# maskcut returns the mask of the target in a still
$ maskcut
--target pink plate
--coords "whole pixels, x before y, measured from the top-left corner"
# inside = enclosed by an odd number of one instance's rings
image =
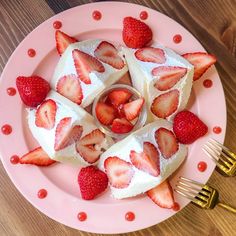
[[[61,30],[81,40],[92,38],[100,38],[122,43],[122,22],[124,17],[129,16],[139,18],[140,12],[145,11],[149,14],[145,21],[152,29],[155,41],[173,49],[181,54],[188,52],[205,51],[199,42],[183,27],[168,17],[154,10],[141,6],[127,3],[115,2],[103,2],[83,5],[70,9],[51,18],[39,26],[22,41],[9,60],[2,74],[0,89],[0,103],[1,111],[0,126],[7,124],[12,125],[12,133],[8,135],[0,134],[0,147],[3,164],[11,179],[21,193],[38,209],[55,220],[71,227],[85,231],[100,233],[123,233],[142,229],[159,223],[175,214],[176,211],[160,208],[144,195],[126,200],[115,200],[110,197],[109,191],[92,201],[85,201],[81,199],[77,180],[78,168],[73,167],[62,164],[58,164],[44,168],[28,165],[14,165],[9,161],[12,155],[22,155],[38,145],[32,137],[26,124],[26,113],[18,94],[10,97],[7,92],[8,87],[15,87],[15,80],[18,75],[28,75],[36,74],[50,80],[55,66],[59,58],[55,48],[55,44],[53,22],[58,21],[62,22]],[[226,111],[225,100],[221,82],[215,67],[211,67],[202,78],[195,83],[190,101],[189,108],[200,116],[209,128],[209,134],[189,146],[189,154],[187,159],[178,171],[171,177],[171,183],[173,187],[178,177],[183,176],[205,183],[213,172],[215,166],[202,151],[203,144],[211,137],[223,142],[226,128]],[[190,202],[176,194],[175,199],[180,205],[181,209]],[[205,161],[208,166],[205,172],[199,172],[197,166],[200,161]],[[46,198],[41,199],[36,195],[40,189],[46,189],[48,193]],[[79,221],[76,215],[80,212],[84,212],[88,215],[86,221]],[[125,214],[130,211],[135,214],[135,218],[132,222],[125,219]],[[176,33],[182,35],[182,41],[178,44],[173,42],[173,37]],[[102,16],[100,20],[95,20],[92,16],[95,10],[101,11]],[[209,88],[204,87],[202,82],[206,79],[210,79],[214,84]],[[27,54],[30,48],[35,49],[36,54],[33,58]],[[212,131],[215,126],[221,127],[222,132],[217,134]]]

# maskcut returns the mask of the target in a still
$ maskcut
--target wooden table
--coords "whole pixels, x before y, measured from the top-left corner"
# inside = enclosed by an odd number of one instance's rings
[[[138,3],[157,10],[169,16],[187,28],[203,45],[208,51],[216,55],[218,59],[216,66],[221,78],[225,92],[228,111],[227,130],[225,145],[236,151],[236,89],[236,44],[236,0],[167,0],[132,0],[127,2]],[[72,7],[82,4],[96,1],[80,0],[0,0],[0,71],[2,71],[8,59],[14,50],[27,34],[44,21],[55,14]],[[62,225],[49,218],[34,208],[16,189],[8,177],[1,163],[0,166],[0,181],[1,185],[0,194],[0,236],[29,235],[46,236],[63,235],[94,235],[89,233],[85,233]],[[204,235],[236,235],[236,215],[224,211],[223,209],[217,208],[211,211],[206,211],[199,209],[191,204],[173,217],[160,224],[147,229],[127,234],[128,235]],[[215,172],[208,182],[220,191],[222,200],[236,206],[236,178],[224,178]]]

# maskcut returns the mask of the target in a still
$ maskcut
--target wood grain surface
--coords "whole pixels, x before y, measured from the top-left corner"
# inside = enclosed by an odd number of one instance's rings
[[[169,16],[187,28],[203,45],[208,51],[216,55],[218,59],[216,66],[221,78],[226,96],[227,110],[227,131],[225,145],[236,151],[236,59],[236,0],[230,0],[150,0],[131,0],[126,2],[137,3],[157,10]],[[0,0],[0,71],[1,73],[8,59],[15,49],[25,36],[41,23],[55,14],[72,7],[94,1],[80,0]],[[17,190],[8,177],[1,163],[0,166],[0,235],[3,236],[7,235],[12,236],[18,235],[23,236],[30,236],[35,235],[39,236],[70,235],[76,235],[86,236],[94,234],[82,232],[65,226],[49,218],[37,210],[28,202],[24,198]],[[123,235],[135,236],[158,235],[236,235],[236,216],[219,208],[210,211],[204,211],[190,204],[188,206],[171,218],[160,224],[147,229]],[[216,187],[220,192],[222,200],[236,206],[236,178],[224,178],[215,171],[209,181],[210,184]]]

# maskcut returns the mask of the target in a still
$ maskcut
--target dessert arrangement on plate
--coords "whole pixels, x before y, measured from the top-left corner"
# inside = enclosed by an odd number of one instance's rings
[[[118,45],[113,42],[97,39],[92,39],[81,41],[59,30],[55,32],[55,43],[59,55],[59,59],[50,83],[43,78],[37,75],[28,76],[20,75],[16,80],[17,89],[28,113],[27,120],[30,131],[39,144],[37,148],[23,155],[20,159],[20,163],[42,166],[56,165],[66,163],[78,166],[78,190],[84,200],[91,200],[100,196],[106,189],[110,188],[112,196],[116,199],[130,198],[141,194],[145,194],[160,207],[172,209],[176,207],[171,186],[168,179],[188,157],[188,146],[207,133],[208,128],[202,119],[186,109],[194,81],[198,80],[216,60],[214,56],[203,52],[193,52],[180,55],[171,49],[152,41],[153,37],[152,30],[146,23],[129,16],[124,18],[122,34],[124,45]]]

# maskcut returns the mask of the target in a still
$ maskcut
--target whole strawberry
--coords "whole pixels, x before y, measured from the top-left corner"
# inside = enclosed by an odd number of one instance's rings
[[[96,167],[92,166],[88,166],[81,169],[78,176],[78,181],[80,188],[81,194],[83,199],[87,200],[91,200],[95,198],[98,194],[102,193],[106,189],[108,184],[108,180],[107,175]]]
[[[134,48],[141,48],[148,44],[152,39],[152,32],[148,25],[147,25],[143,22],[132,17],[125,17],[123,21],[123,40],[127,47]]]
[[[32,107],[36,107],[37,106],[45,99],[47,95],[50,90],[50,86],[48,82],[42,78],[38,76],[33,76],[27,77],[23,76],[19,76],[16,80],[16,84],[18,91],[23,103],[28,106]]]
[[[173,123],[173,130],[176,136],[180,143],[186,144],[190,144],[192,143],[199,138],[203,136],[207,133],[208,129],[208,128],[196,115],[189,111],[185,110],[178,113],[175,117]]]

